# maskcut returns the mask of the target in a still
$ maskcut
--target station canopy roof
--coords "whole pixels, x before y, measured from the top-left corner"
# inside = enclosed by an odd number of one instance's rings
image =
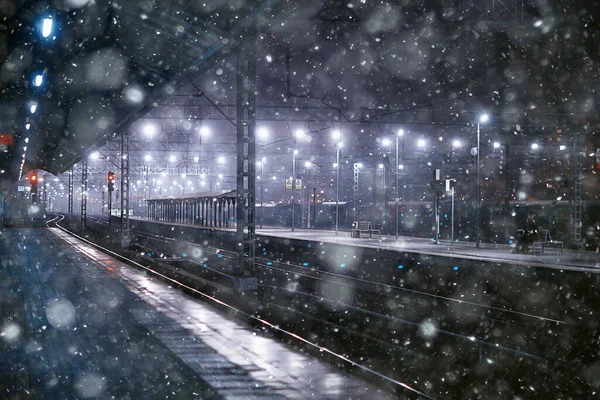
[[[237,199],[237,190],[228,190],[226,191],[216,191],[194,192],[175,195],[166,195],[154,197],[147,200],[151,202],[154,201],[184,200],[197,200],[230,199]]]

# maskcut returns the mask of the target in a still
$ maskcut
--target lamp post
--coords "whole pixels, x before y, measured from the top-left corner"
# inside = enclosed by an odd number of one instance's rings
[[[476,160],[477,165],[476,170],[476,177],[477,181],[476,190],[476,222],[476,235],[475,233],[476,248],[480,248],[480,218],[481,196],[480,166],[480,125],[489,121],[489,114],[482,114],[479,118],[477,124],[477,137]]]
[[[261,206],[260,219],[260,229],[263,229],[264,208],[263,197],[263,183],[264,165],[266,161],[266,160],[263,156],[262,160],[257,162],[257,163],[260,168],[260,202]]]
[[[381,163],[378,168],[382,170],[382,195],[383,193],[382,202],[381,229],[383,232],[383,227],[385,219],[386,195],[385,197],[386,192],[385,188],[386,184],[385,175],[385,164]]]
[[[292,232],[294,231],[295,227],[295,201],[294,197],[296,178],[296,157],[298,153],[298,150],[294,150],[292,154],[292,193],[291,197],[292,203],[292,209],[291,207],[292,217],[291,221],[292,223]]]
[[[306,193],[306,228],[309,229],[310,227],[310,170],[312,167],[312,162],[310,161],[306,161],[305,164],[307,179],[306,186],[305,186],[307,190]]]
[[[340,164],[340,151],[343,144],[341,131],[335,130],[333,132],[333,136],[336,141],[336,202],[335,233],[336,237],[338,235],[339,223],[339,186]]]
[[[400,138],[404,136],[404,132],[401,128],[397,133],[396,138],[396,155],[395,172],[396,176],[395,195],[395,237],[397,241],[399,234],[399,173],[400,169],[399,156],[399,144]]]

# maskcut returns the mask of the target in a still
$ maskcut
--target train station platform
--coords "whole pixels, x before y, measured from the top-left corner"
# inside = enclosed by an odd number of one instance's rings
[[[0,238],[1,269],[0,274],[1,327],[0,340],[0,398],[57,398],[230,399],[391,399],[397,396],[344,370],[338,369],[312,355],[302,352],[297,338],[289,338],[295,349],[270,336],[267,329],[252,328],[226,312],[223,305],[215,308],[211,301],[192,296],[150,273],[125,264],[57,228],[7,229]]]
[[[600,269],[600,253],[573,250],[550,246],[546,247],[542,254],[513,254],[513,246],[506,244],[499,244],[481,243],[478,249],[473,242],[458,242],[452,243],[448,240],[442,240],[437,245],[430,239],[405,236],[384,235],[372,238],[355,238],[347,231],[338,231],[337,236],[334,231],[299,228],[292,232],[290,228],[272,227],[265,227],[257,230],[257,235],[285,239],[299,240],[394,251],[411,253],[428,256],[438,256],[459,259],[483,261],[493,263],[508,263],[516,265],[544,267],[557,269],[594,272]],[[214,227],[203,227],[167,222],[149,221],[159,224],[191,227],[195,228],[227,231],[234,232],[234,228]],[[148,221],[143,218],[133,218],[131,220]]]
[[[273,228],[258,230],[258,234],[290,239],[318,241],[326,243],[373,248],[422,254],[427,255],[506,263],[521,265],[547,267],[573,270],[590,269],[600,269],[600,253],[563,249],[561,252],[559,247],[548,247],[542,254],[518,254],[511,252],[514,248],[509,245],[482,243],[478,249],[473,242],[460,242],[452,243],[448,240],[443,240],[436,244],[430,239],[400,236],[397,240],[394,235],[383,235],[377,238],[352,238],[349,232],[339,231],[337,235],[331,231],[303,229],[293,231]]]

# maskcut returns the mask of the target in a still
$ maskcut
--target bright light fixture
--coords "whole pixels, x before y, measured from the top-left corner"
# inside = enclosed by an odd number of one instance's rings
[[[391,140],[388,138],[383,138],[381,141],[382,145],[385,147],[390,146],[391,144]]]
[[[384,164],[379,164],[378,168],[379,166],[379,169],[383,169],[384,168]]]
[[[152,123],[149,122],[144,125],[143,130],[144,134],[150,137],[154,136],[157,132],[157,127]]]
[[[29,143],[29,138],[27,137],[24,139],[25,143]]]
[[[171,162],[175,162],[177,158],[176,157],[175,155],[171,155],[169,158],[170,163]]]
[[[152,156],[150,154],[146,154],[144,157],[144,161],[149,162],[152,160]]]
[[[29,130],[31,126],[30,122],[29,124],[28,122],[25,126],[27,131],[28,130]]]
[[[90,159],[93,160],[98,160],[100,156],[101,155],[97,152],[94,152],[90,155]]]
[[[462,145],[461,141],[457,139],[456,139],[452,142],[452,146],[455,148],[460,148]]]
[[[537,150],[539,148],[539,144],[535,143],[534,142],[531,146],[532,151],[533,150]]]
[[[500,148],[500,146],[501,146],[499,142],[494,142],[493,144],[493,148],[496,149]]]
[[[35,113],[37,110],[37,103],[36,105],[35,103],[30,106],[30,110],[31,114],[35,114]]]
[[[45,39],[51,35],[53,26],[53,19],[51,18],[44,18],[42,26],[42,35]]]
[[[417,143],[418,147],[422,147],[421,148],[425,147],[426,143],[424,139],[419,139]]]
[[[341,139],[341,132],[338,130],[333,130],[332,133],[332,137],[334,140],[339,142]]]
[[[487,123],[489,120],[489,115],[487,114],[482,114],[479,118],[479,122],[482,123]]]
[[[297,129],[295,133],[297,139],[304,139],[306,137],[306,133],[301,129]]]
[[[310,161],[306,161],[305,163],[305,167],[307,168],[311,168],[312,166],[312,162]]]
[[[199,133],[202,137],[206,137],[206,136],[210,135],[210,129],[206,126],[201,126],[199,129]]]
[[[223,164],[225,163],[225,157],[223,156],[219,156],[218,159],[218,163]]]
[[[36,87],[40,87],[43,83],[43,75],[41,74],[37,74],[34,79],[34,84]]]
[[[402,137],[404,135],[404,131],[405,130],[401,129],[397,132],[397,136]]]
[[[562,151],[566,150],[566,145],[561,145],[560,144],[559,149]]]
[[[259,127],[257,131],[257,134],[260,139],[265,140],[268,138],[269,134],[269,132],[267,128],[263,127]]]
[[[294,152],[293,153],[295,156],[298,155],[298,150],[296,149],[292,151]]]

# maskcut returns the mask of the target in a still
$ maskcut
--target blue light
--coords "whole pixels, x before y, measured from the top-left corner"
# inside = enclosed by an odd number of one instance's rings
[[[312,244],[308,244],[307,247],[310,248],[312,247]]]
[[[509,244],[513,244],[513,240],[511,240],[513,239],[509,240]]]
[[[223,258],[222,254],[218,254],[217,257],[219,258]]]
[[[266,256],[267,254],[267,253],[265,250],[263,253],[263,256]]]
[[[183,258],[187,257],[187,253],[182,253],[182,257],[185,257]]]
[[[49,17],[43,19],[42,26],[42,37],[46,38],[50,36],[52,34],[53,28],[53,19]]]
[[[271,260],[270,262],[269,260],[267,263],[268,266],[271,266],[272,264]]]
[[[39,87],[43,84],[44,77],[43,74],[36,74],[33,81],[34,86]]]
[[[398,265],[398,269],[403,269],[404,267],[402,264],[400,265]]]
[[[346,264],[340,264],[341,269],[342,268],[345,268],[346,266]]]
[[[453,269],[455,271],[456,271],[460,268],[458,266],[454,266]]]
[[[444,218],[448,218],[448,215],[446,214],[444,214]]]
[[[148,257],[152,257],[152,253],[148,252],[147,255]]]
[[[309,263],[308,262],[304,262],[303,265],[304,267],[308,267],[309,265]]]

